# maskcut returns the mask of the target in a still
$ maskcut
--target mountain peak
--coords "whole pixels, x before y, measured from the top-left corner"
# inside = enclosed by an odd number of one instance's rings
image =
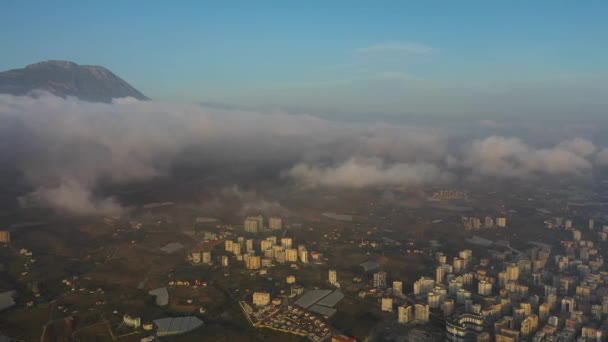
[[[7,93],[15,95],[27,95],[36,90],[44,90],[61,97],[74,96],[82,100],[94,102],[111,102],[113,98],[133,97],[144,101],[148,98],[109,70],[102,66],[90,65],[80,65],[71,61],[57,60],[49,60],[28,65],[24,68],[0,72],[0,93]]]
[[[43,61],[31,64],[26,66],[25,68],[28,69],[34,69],[39,68],[52,67],[71,68],[78,67],[78,64],[75,63],[70,61],[60,60],[49,60],[47,61]]]

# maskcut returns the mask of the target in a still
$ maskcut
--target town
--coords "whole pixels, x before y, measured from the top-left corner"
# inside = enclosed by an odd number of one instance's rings
[[[397,341],[401,338],[432,341],[604,341],[608,327],[604,322],[608,314],[607,275],[603,261],[608,235],[608,226],[594,208],[571,203],[562,218],[543,207],[528,212],[524,218],[515,210],[505,210],[503,199],[468,192],[469,196],[449,196],[443,199],[420,197],[435,209],[430,211],[416,210],[415,216],[396,208],[392,202],[367,202],[367,216],[361,215],[363,208],[345,213],[338,208],[328,215],[326,205],[321,204],[315,221],[294,216],[254,214],[243,217],[241,223],[225,223],[223,218],[190,214],[189,223],[184,218],[184,209],[174,202],[149,203],[131,213],[130,218],[108,217],[95,224],[95,233],[104,237],[104,245],[91,244],[84,249],[81,260],[73,260],[69,269],[57,270],[57,285],[42,278],[44,255],[39,245],[30,245],[20,224],[0,232],[1,252],[11,264],[3,270],[20,284],[0,294],[3,318],[11,325],[1,327],[6,332],[34,324],[28,332],[44,341],[68,335],[76,339],[107,338],[123,341],[152,341],[159,338],[206,335],[211,331],[231,335],[227,327],[235,324],[246,331],[253,329],[270,340],[351,341]],[[477,205],[498,202],[481,211],[454,212],[453,205]],[[407,220],[424,227],[424,231],[397,229]],[[46,318],[25,323],[18,318],[46,312]],[[519,208],[517,200],[511,207]]]

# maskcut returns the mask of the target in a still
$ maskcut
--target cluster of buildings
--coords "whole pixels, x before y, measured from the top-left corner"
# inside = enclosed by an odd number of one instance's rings
[[[291,237],[285,237],[279,238],[275,236],[270,236],[262,240],[246,239],[243,237],[239,237],[235,240],[224,240],[224,245],[225,251],[231,253],[236,257],[238,261],[243,261],[247,269],[256,270],[273,266],[275,262],[278,263],[293,263],[298,262],[305,263],[309,263],[309,253],[307,249],[304,245],[295,245]],[[227,263],[227,259],[222,258],[222,264]]]
[[[467,192],[462,190],[438,190],[431,195],[431,199],[434,200],[438,200],[442,201],[447,200],[457,200],[466,199],[467,197]]]
[[[201,252],[194,252],[190,253],[189,258],[190,261],[195,264],[212,264],[211,253],[211,251],[203,251]]]
[[[543,342],[606,341],[608,336],[608,273],[605,269],[601,249],[597,242],[585,237],[594,238],[598,232],[591,223],[586,229],[576,229],[570,220],[554,220],[548,227],[558,230],[563,239],[559,245],[553,246],[540,242],[531,242],[527,250],[519,251],[506,246],[499,246],[477,257],[470,248],[459,251],[457,255],[449,256],[435,249],[432,253],[436,263],[433,276],[424,276],[414,282],[411,293],[404,293],[402,281],[394,280],[390,289],[386,272],[379,271],[373,274],[373,285],[379,295],[381,311],[395,314],[399,323],[428,322],[433,316],[437,322],[445,321],[445,341],[488,341],[511,342],[528,341]],[[330,270],[327,277],[332,284],[338,278],[334,270]],[[495,226],[505,227],[506,222],[498,218]],[[599,232],[608,231],[605,225]],[[466,218],[469,223],[476,219]]]
[[[250,233],[258,233],[267,230],[273,231],[280,230],[283,228],[282,218],[278,217],[269,217],[268,224],[267,228],[264,224],[264,219],[262,215],[256,216],[250,216],[245,219],[243,225],[245,232]]]
[[[270,301],[270,294],[267,292],[254,292],[252,296],[252,305],[245,301],[240,302],[241,308],[246,317],[252,326],[260,328],[266,328],[297,335],[304,337],[311,341],[327,341],[332,335],[332,329],[326,322],[309,311],[294,305],[283,305],[280,300],[274,300]]]
[[[463,216],[461,219],[465,231],[475,231],[483,229],[500,228],[507,228],[507,221],[505,217],[496,217],[495,219],[487,215],[482,221],[480,218],[476,217]]]
[[[381,310],[385,312],[397,312],[397,319],[399,323],[410,323],[414,321],[423,323],[429,321],[430,313],[430,305],[421,301],[417,301],[413,300],[404,294],[403,289],[403,282],[399,280],[393,280],[391,288],[388,288],[388,274],[384,271],[378,271],[373,274],[373,290],[380,294],[380,302]],[[415,290],[418,284],[414,284]]]
[[[230,262],[230,254],[240,261],[244,263],[247,269],[256,270],[273,266],[276,263],[293,263],[298,262],[305,263],[309,263],[309,253],[307,249],[304,245],[295,245],[291,237],[284,237],[270,236],[260,239],[247,238],[243,236],[236,237],[232,232],[219,233],[205,232],[203,245],[207,247],[200,247],[195,251],[188,254],[188,261],[194,264],[204,264],[211,265],[214,261],[211,248],[219,241],[223,240],[224,249],[229,255],[223,255],[216,261],[220,261],[223,267],[228,267]],[[245,233],[273,232],[282,229],[283,225],[283,220],[279,217],[270,217],[268,221],[268,226],[264,226],[264,218],[260,215],[256,216],[251,216],[246,218],[243,225]]]

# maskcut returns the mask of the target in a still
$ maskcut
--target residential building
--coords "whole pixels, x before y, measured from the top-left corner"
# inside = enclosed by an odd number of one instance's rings
[[[278,217],[274,216],[276,217],[270,217],[269,220],[268,225],[269,223],[269,229],[274,230],[278,230],[282,229],[283,225],[282,218]]]
[[[381,298],[381,310],[387,312],[392,312],[393,310],[393,298],[391,297],[386,296]]]
[[[254,292],[252,296],[253,304],[257,306],[265,306],[269,304],[270,304],[270,292],[258,291]]]
[[[328,272],[328,279],[330,284],[332,285],[336,285],[338,281],[337,280],[337,271],[334,269],[330,269]]]
[[[398,307],[398,322],[401,323],[408,323],[412,321],[414,319],[412,310],[412,306],[402,305]]]

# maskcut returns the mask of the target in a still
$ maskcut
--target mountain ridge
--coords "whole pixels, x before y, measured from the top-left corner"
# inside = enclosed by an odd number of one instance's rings
[[[150,100],[145,95],[105,67],[97,65],[80,65],[72,61],[58,60],[48,60],[31,64],[21,69],[13,69],[0,72],[0,92],[15,95],[30,95],[37,90],[47,91],[61,97],[74,96],[85,101],[110,103],[113,98],[132,97],[141,100]]]

